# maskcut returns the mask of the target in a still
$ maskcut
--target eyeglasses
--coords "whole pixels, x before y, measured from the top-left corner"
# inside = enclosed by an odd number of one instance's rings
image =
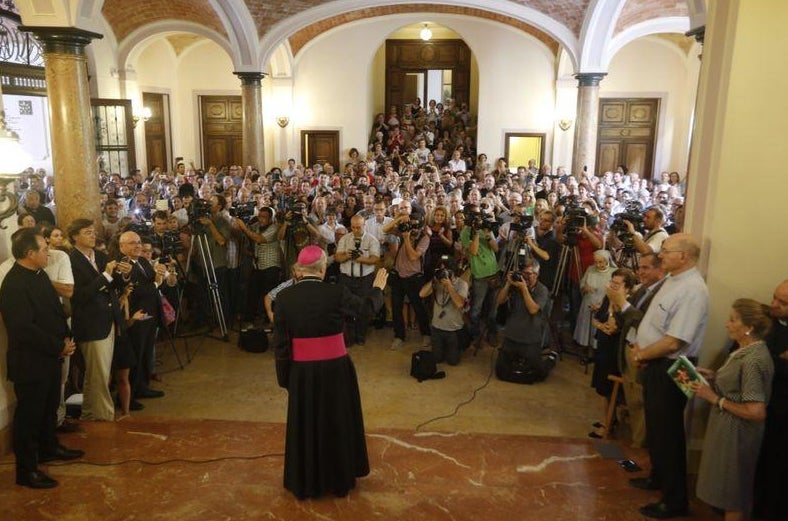
[[[664,248],[660,250],[660,253],[684,253],[685,251],[686,250],[676,249],[673,250],[669,249],[664,249]]]

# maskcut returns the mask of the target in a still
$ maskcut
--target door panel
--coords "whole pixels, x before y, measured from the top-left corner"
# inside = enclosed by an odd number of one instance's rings
[[[202,140],[203,144],[203,169],[212,166],[219,167],[232,164],[239,165],[243,163],[242,145],[243,125],[243,108],[241,96],[200,96]]]
[[[148,121],[144,123],[146,154],[146,173],[150,172],[156,165],[160,167],[167,172],[172,166],[172,162],[169,153],[167,136],[169,135],[168,123],[168,95],[156,93],[143,93],[143,106],[151,110],[151,116]]]
[[[339,171],[339,131],[311,131],[305,130],[301,132],[301,154],[302,164],[307,165],[313,165],[316,163],[323,163],[327,162],[334,166],[335,170]]]
[[[600,98],[599,121],[597,140],[597,173],[615,170],[618,165],[625,164],[630,171],[639,173],[642,178],[653,178],[653,162],[660,100],[653,98]]]

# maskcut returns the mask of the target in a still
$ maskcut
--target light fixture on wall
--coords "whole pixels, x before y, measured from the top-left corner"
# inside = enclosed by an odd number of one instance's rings
[[[573,124],[573,120],[569,118],[559,119],[558,124],[559,128],[563,131],[567,131],[572,125]]]
[[[8,185],[21,178],[21,173],[27,168],[32,166],[32,160],[30,156],[21,146],[18,135],[7,128],[5,120],[5,113],[0,110],[0,228],[7,229],[1,224],[5,219],[15,214],[18,208],[18,199],[13,189],[8,190]]]
[[[432,37],[432,31],[429,29],[428,24],[425,23],[423,29],[421,29],[420,34],[420,38],[425,41],[429,41]]]
[[[277,123],[281,128],[285,128],[289,124],[290,120],[288,116],[279,116],[275,118]]]
[[[134,127],[136,127],[137,123],[141,120],[146,123],[151,117],[152,113],[151,109],[147,107],[143,107],[141,111],[137,113],[132,116],[132,122]]]

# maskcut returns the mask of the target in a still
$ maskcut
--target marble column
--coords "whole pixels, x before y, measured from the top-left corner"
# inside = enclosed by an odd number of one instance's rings
[[[244,167],[249,165],[258,168],[261,173],[265,170],[263,123],[262,114],[262,104],[261,81],[265,74],[260,72],[234,72],[240,78],[242,85],[243,129],[242,150]]]
[[[60,226],[65,228],[75,218],[86,217],[101,222],[100,196],[95,135],[90,99],[88,74],[85,47],[94,39],[101,39],[103,35],[71,27],[21,27],[22,31],[31,32],[43,46],[49,112],[55,188],[56,218]]]
[[[599,82],[605,77],[607,73],[576,73],[575,77],[578,81],[578,90],[576,124],[575,136],[572,161],[572,173],[579,177],[585,166],[590,174],[596,173],[595,169],[599,102]]]

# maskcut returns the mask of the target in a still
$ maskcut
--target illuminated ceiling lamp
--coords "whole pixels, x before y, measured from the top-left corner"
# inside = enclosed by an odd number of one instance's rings
[[[429,41],[432,37],[432,31],[429,29],[428,24],[425,23],[423,29],[421,29],[420,34],[420,38],[425,41]]]

